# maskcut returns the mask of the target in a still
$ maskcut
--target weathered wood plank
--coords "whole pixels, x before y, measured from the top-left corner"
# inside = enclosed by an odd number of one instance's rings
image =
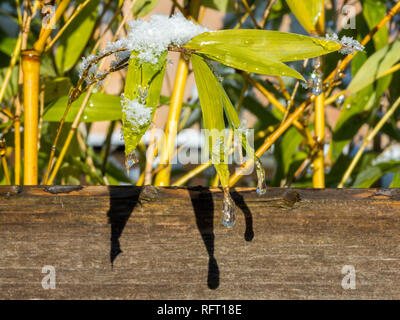
[[[258,196],[253,189],[236,189],[232,195],[238,207],[236,227],[228,231],[221,225],[222,193],[219,189],[191,188],[80,187],[28,187],[0,186],[0,298],[91,299],[250,299],[325,298],[329,299],[376,298],[400,298],[400,189],[346,189],[342,190],[284,189],[269,189],[266,195]],[[344,265],[353,265],[356,271],[356,290],[344,290],[341,284],[344,276],[341,271]],[[41,283],[44,276],[41,271],[45,265],[54,266],[56,271],[56,290],[43,290]],[[115,259],[113,269],[110,262],[111,257]]]

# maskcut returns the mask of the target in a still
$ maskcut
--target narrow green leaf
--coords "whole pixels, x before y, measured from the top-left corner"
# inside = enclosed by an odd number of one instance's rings
[[[81,120],[83,122],[91,122],[102,121],[119,120],[122,118],[121,105],[119,96],[117,96],[99,93],[93,93],[90,98],[83,113]],[[45,110],[43,120],[51,122],[59,122],[63,116],[65,110],[68,102],[68,96],[64,96],[51,103]],[[82,95],[80,98],[73,102],[66,118],[66,122],[73,122],[86,95]]]
[[[203,33],[191,39],[185,46],[189,49],[195,50],[199,53],[208,54],[212,54],[215,46],[235,48],[242,48],[249,51],[249,55],[255,52],[271,57],[278,61],[284,62],[295,61],[317,57],[332,52],[337,51],[341,49],[341,45],[335,41],[319,39],[312,37],[286,32],[248,29],[241,29],[239,30],[220,30],[211,32]]]
[[[230,12],[234,11],[234,7],[232,5],[232,1],[230,0],[203,0],[201,1],[203,6],[217,10],[221,12]]]
[[[159,3],[160,0],[137,0],[134,5],[133,8],[133,13],[134,17],[139,18],[146,15],[147,14],[152,10],[153,10],[155,6]]]
[[[392,43],[386,46],[375,53],[364,63],[355,76],[348,87],[348,92],[355,93],[359,91],[367,86],[371,84],[378,79],[382,77],[382,75],[400,59],[400,40],[397,40]]]
[[[45,104],[52,102],[57,99],[64,96],[67,96],[72,85],[70,78],[66,77],[59,77],[55,78],[49,77],[45,77],[44,82],[45,80]]]
[[[292,12],[300,23],[308,33],[312,33],[316,31],[315,27],[321,14],[323,8],[324,2],[323,0],[286,0],[286,1]]]
[[[223,114],[223,96],[221,95],[220,84],[204,60],[199,56],[194,54],[192,57],[192,63],[199,95],[203,118],[204,128],[209,131],[210,135],[208,141],[212,160],[220,178],[221,183],[223,187],[227,187],[229,182],[229,173],[227,159],[224,153],[225,149],[223,144],[217,143],[220,141],[225,142],[225,136],[224,134],[225,126]]]
[[[390,173],[397,172],[400,168],[400,161],[389,161],[391,162],[380,163],[373,166],[368,166],[358,174],[352,186],[354,188],[369,188],[380,178],[385,174]]]
[[[152,120],[158,104],[161,92],[161,89],[165,71],[167,51],[159,59],[158,64],[142,63],[136,58],[137,54],[138,53],[132,52],[129,64],[127,76],[125,85],[124,94],[125,99],[132,101],[145,100],[145,108],[151,109],[151,118]],[[151,124],[151,121],[138,125],[128,119],[126,113],[123,113],[122,117],[123,121],[123,131],[125,143],[125,153],[128,158],[135,149],[140,140]]]
[[[395,174],[394,172],[394,176],[390,186],[390,188],[400,188],[400,170],[398,170]]]
[[[92,0],[75,18],[67,28],[60,38],[55,59],[58,71],[62,74],[71,69],[76,64],[82,53],[89,39],[96,22],[100,0]]]
[[[256,30],[222,30],[200,34],[193,38],[185,47],[214,60],[218,61],[224,64],[238,69],[261,74],[285,76],[289,76],[304,80],[304,78],[296,71],[283,64],[282,62],[294,61],[316,57],[339,50],[341,47],[339,43],[285,32]]]
[[[362,12],[370,30],[372,30],[382,19],[385,15],[387,10],[386,1],[384,0],[364,0]],[[375,46],[376,51],[382,48],[388,44],[389,34],[387,26],[385,25],[374,35],[373,39]]]

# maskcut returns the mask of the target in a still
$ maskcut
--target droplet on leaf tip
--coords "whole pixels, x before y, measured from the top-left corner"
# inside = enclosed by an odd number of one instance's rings
[[[223,220],[222,222],[225,227],[230,228],[234,227],[236,222],[236,219],[235,206],[232,199],[230,195],[229,189],[227,186],[224,190],[223,212]]]

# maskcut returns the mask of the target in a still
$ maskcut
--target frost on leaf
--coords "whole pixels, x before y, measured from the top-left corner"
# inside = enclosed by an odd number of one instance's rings
[[[357,51],[362,51],[366,48],[356,40],[355,40],[351,37],[343,36],[341,40],[337,34],[327,34],[325,38],[325,40],[329,40],[334,41],[338,43],[342,46],[342,48],[339,52],[345,55],[352,54],[356,52]]]
[[[191,39],[196,36],[209,30],[203,26],[195,24],[192,20],[187,20],[182,14],[178,13],[170,17],[163,15],[153,15],[150,21],[138,20],[133,20],[128,23],[130,29],[127,38],[121,39],[115,42],[111,42],[107,44],[106,51],[114,51],[125,47],[127,51],[118,52],[117,61],[122,59],[127,56],[133,51],[138,53],[137,57],[140,62],[147,63],[156,64],[160,56],[167,50],[169,45],[179,46],[183,46]]]
[[[130,59],[124,93],[121,97],[121,101],[123,126],[123,133],[125,144],[126,166],[128,170],[131,166],[135,164],[134,158],[134,153],[137,145],[144,134],[150,126],[158,103],[161,92],[162,83],[165,71],[166,59],[167,51],[161,55],[157,64],[144,63],[139,61],[137,57],[138,53],[133,52]]]

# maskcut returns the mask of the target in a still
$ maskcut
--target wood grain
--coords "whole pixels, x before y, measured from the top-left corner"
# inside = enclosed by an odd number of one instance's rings
[[[400,299],[400,189],[268,189],[267,194],[260,196],[252,189],[233,189],[233,197],[237,207],[237,226],[230,230],[221,225],[223,193],[218,189],[200,188],[180,188],[77,186],[28,187],[0,186],[0,299],[357,299]],[[42,289],[42,268],[48,264],[56,268],[56,290]],[[356,268],[356,290],[344,290],[341,285],[344,275],[340,272],[346,264]]]

